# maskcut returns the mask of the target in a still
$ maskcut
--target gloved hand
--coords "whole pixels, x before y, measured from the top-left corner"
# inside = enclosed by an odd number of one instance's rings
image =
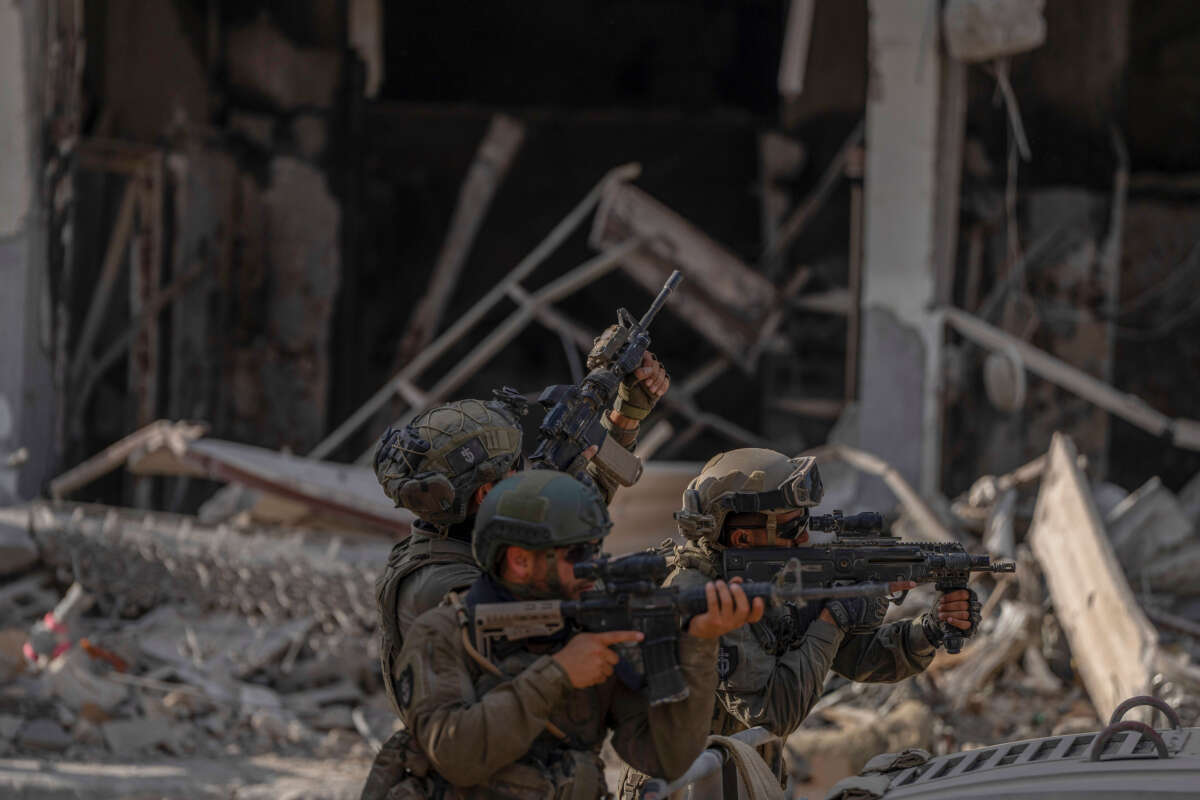
[[[837,627],[847,634],[869,633],[879,628],[882,624],[888,608],[888,597],[879,596],[877,597],[853,597],[826,600],[824,607],[832,616]]]
[[[950,626],[963,638],[972,638],[977,631],[981,620],[981,604],[976,593],[971,589],[961,589],[939,594],[935,599],[929,611],[922,616],[920,621],[927,639],[936,647],[942,646],[947,633],[946,626]]]
[[[618,396],[614,403],[613,411],[631,421],[631,426],[648,416],[658,401],[667,391],[670,381],[669,374],[653,354],[648,351],[643,354],[642,365],[626,376],[618,388]],[[603,352],[608,342],[619,328],[612,324],[596,339],[587,359],[588,370],[604,366]]]

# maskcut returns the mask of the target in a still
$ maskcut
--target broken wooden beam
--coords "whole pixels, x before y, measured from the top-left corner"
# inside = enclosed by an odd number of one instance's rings
[[[1084,684],[1101,720],[1109,717],[1116,706],[1131,696],[1149,694],[1158,656],[1156,633],[1137,603],[1113,551],[1092,498],[1087,479],[1076,464],[1076,449],[1069,437],[1056,432],[1049,451],[1047,468],[1038,496],[1029,539],[1047,583],[1057,617],[1064,630]]]
[[[604,252],[637,237],[647,241],[646,247],[626,260],[624,266],[629,275],[649,292],[657,293],[673,270],[680,270],[688,278],[672,295],[668,309],[691,326],[734,362],[743,365],[757,337],[758,328],[753,321],[762,318],[776,303],[776,289],[767,278],[750,268],[736,256],[681,216],[639,188],[628,184],[611,183],[606,189],[591,232],[590,245]]]
[[[49,485],[50,496],[58,501],[85,485],[125,465],[129,459],[140,451],[147,452],[164,447],[173,452],[182,452],[188,443],[204,435],[207,430],[207,425],[159,420],[132,433],[106,448],[99,453],[53,479]]]
[[[1173,419],[1151,407],[1137,396],[1121,392],[1103,381],[1007,333],[960,309],[947,307],[941,310],[947,322],[963,336],[995,352],[1018,359],[1023,368],[1063,388],[1154,435],[1166,438],[1178,447],[1200,451],[1200,421],[1182,418]]]

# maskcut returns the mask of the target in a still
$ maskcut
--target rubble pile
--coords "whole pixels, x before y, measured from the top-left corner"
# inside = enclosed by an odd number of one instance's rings
[[[944,521],[971,550],[1016,560],[1016,573],[978,576],[971,583],[983,603],[981,634],[957,655],[939,652],[926,672],[898,684],[864,684],[831,677],[826,693],[787,744],[792,772],[802,790],[811,797],[843,776],[855,773],[876,753],[921,747],[937,755],[1009,741],[1098,730],[1107,724],[1113,703],[1100,688],[1128,678],[1117,673],[1116,654],[1123,647],[1144,670],[1116,702],[1135,694],[1155,694],[1177,710],[1185,726],[1200,726],[1200,583],[1186,576],[1200,573],[1200,475],[1175,496],[1155,478],[1132,493],[1108,483],[1074,483],[1074,497],[1064,496],[1064,482],[1082,475],[1081,461],[1067,437],[1057,436],[1050,453],[1008,475],[980,477],[968,493],[945,505]],[[1135,624],[1144,625],[1144,640],[1104,641],[1068,602],[1081,595],[1081,603],[1103,610],[1112,604],[1123,607]],[[933,587],[921,586],[889,613],[889,620],[914,616],[931,607]],[[1087,543],[1112,551],[1116,570],[1110,575],[1084,561]],[[903,509],[892,531],[905,537],[921,528]],[[1092,511],[1078,519],[1054,520],[1073,500]],[[1065,557],[1052,557],[1045,540],[1065,541]],[[1106,628],[1122,631],[1120,614],[1104,612]],[[1089,581],[1085,593],[1069,580]],[[1144,720],[1161,727],[1165,721],[1159,716]],[[1071,538],[1093,535],[1093,543]]]
[[[373,587],[392,543],[379,537],[202,524],[195,518],[58,502],[0,509],[4,575],[0,575],[0,759],[35,759],[29,763],[144,764],[170,758],[212,764],[217,783],[248,780],[233,767],[265,758],[297,758],[309,766],[336,763],[352,797],[374,751],[399,724],[379,684]],[[1177,708],[1186,726],[1200,723],[1200,584],[1187,578],[1200,567],[1200,477],[1175,496],[1156,479],[1131,493],[1110,484],[1088,482],[1070,438],[1057,435],[1049,453],[1005,476],[984,476],[955,501],[923,500],[907,490],[892,533],[908,538],[958,537],[969,549],[1015,560],[1016,572],[978,575],[972,584],[984,605],[981,633],[959,654],[939,653],[925,673],[897,684],[859,684],[835,677],[805,723],[787,742],[793,776],[808,796],[859,769],[873,754],[916,746],[940,754],[999,742],[1099,729],[1119,701],[1134,694],[1155,694]],[[891,611],[892,618],[912,618],[930,607],[935,590],[923,585]]]
[[[319,533],[243,533],[224,526],[204,526],[189,518],[66,504],[0,509],[4,529],[27,532],[41,559],[32,570],[0,580],[0,727],[0,756],[28,756],[79,761],[140,761],[150,757],[237,759],[264,755],[362,762],[362,770],[380,742],[392,733],[396,718],[379,684],[373,585],[391,544],[377,537],[354,541]]]

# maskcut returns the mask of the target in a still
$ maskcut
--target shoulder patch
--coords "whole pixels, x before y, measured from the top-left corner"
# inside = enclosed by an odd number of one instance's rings
[[[716,667],[718,676],[721,681],[725,681],[737,668],[739,660],[739,652],[737,646],[721,644],[718,651]]]
[[[412,665],[410,664],[404,668],[396,688],[397,698],[397,702],[402,709],[407,709],[411,703],[413,698],[413,674]]]

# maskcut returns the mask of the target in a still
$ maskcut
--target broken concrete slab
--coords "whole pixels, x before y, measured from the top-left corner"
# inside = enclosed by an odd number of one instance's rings
[[[1142,569],[1140,580],[1153,590],[1183,596],[1193,596],[1200,595],[1200,582],[1197,578],[1200,573],[1200,542],[1193,541],[1173,550],[1164,553]]]
[[[130,756],[153,749],[161,745],[170,743],[181,731],[169,720],[162,718],[138,718],[130,719],[114,720],[104,723],[100,727],[105,743],[111,752],[119,756]]]
[[[56,721],[44,718],[40,718],[27,721],[16,734],[16,742],[21,748],[51,751],[62,751],[72,744],[72,736]]]
[[[1108,535],[1114,550],[1126,573],[1135,584],[1145,568],[1159,556],[1180,546],[1192,535],[1193,527],[1184,515],[1176,498],[1161,482],[1158,477],[1153,477],[1113,508],[1106,520]],[[1151,583],[1151,589],[1159,588]]]
[[[1047,470],[1039,493],[1029,536],[1030,544],[1045,577],[1058,619],[1066,634],[1079,672],[1100,718],[1108,718],[1117,705],[1133,695],[1149,694],[1157,655],[1157,634],[1141,610],[1118,563],[1090,494],[1088,482],[1076,463],[1077,450],[1070,438],[1057,432],[1052,439]]]
[[[36,546],[26,527],[18,526],[0,520],[0,576],[14,575],[26,571],[38,562],[39,556]]]

